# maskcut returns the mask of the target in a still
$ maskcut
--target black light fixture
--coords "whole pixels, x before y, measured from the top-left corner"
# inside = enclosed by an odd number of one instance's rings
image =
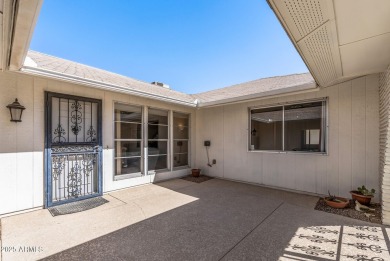
[[[6,106],[10,111],[11,116],[11,120],[10,121],[15,122],[19,122],[23,121],[21,119],[23,110],[25,110],[25,107],[21,105],[18,101],[18,99],[15,99],[15,100],[13,103]]]
[[[251,132],[252,136],[256,136],[257,131],[256,130],[254,127],[253,130]]]

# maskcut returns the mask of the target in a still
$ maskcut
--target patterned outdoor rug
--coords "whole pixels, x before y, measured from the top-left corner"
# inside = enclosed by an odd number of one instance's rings
[[[109,201],[101,197],[94,197],[96,198],[87,199],[62,205],[50,207],[48,209],[52,216],[64,215],[69,214],[75,213],[91,209],[102,205],[108,202],[110,202]]]
[[[181,178],[184,179],[184,180],[193,182],[197,183],[201,183],[207,181],[211,179],[213,179],[213,177],[205,176],[206,175],[201,175],[198,177],[194,177],[191,175],[186,176]]]

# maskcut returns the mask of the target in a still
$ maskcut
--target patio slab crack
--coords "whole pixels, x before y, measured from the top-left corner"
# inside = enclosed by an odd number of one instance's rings
[[[233,250],[244,240],[252,233],[262,224],[277,210],[285,203],[283,202],[282,202],[271,212],[262,220],[251,230],[242,238],[232,247],[220,258],[217,260],[220,261],[224,258]]]
[[[147,217],[143,209],[140,205],[135,202],[131,202],[138,207],[141,211],[144,217],[145,220]]]
[[[128,203],[122,200],[117,197],[116,197],[109,193],[108,195],[123,203],[126,204]]]

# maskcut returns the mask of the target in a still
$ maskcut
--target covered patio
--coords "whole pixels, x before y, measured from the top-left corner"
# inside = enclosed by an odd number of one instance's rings
[[[110,193],[103,196],[110,202],[97,208],[74,214],[52,217],[46,209],[8,217],[1,219],[3,249],[10,245],[18,249],[1,252],[3,260],[16,260],[48,258],[48,260],[201,260],[356,260],[360,258],[367,260],[389,260],[389,228],[314,210],[318,197],[305,195],[248,184],[218,179],[213,179],[199,184],[181,179],[175,179],[168,181],[126,189]],[[25,251],[20,251],[19,247],[24,247]]]

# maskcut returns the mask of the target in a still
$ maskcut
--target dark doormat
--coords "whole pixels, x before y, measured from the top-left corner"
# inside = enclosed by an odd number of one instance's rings
[[[330,213],[344,216],[368,222],[374,223],[381,224],[381,205],[379,204],[370,204],[369,207],[373,209],[374,209],[374,211],[364,212],[360,212],[356,210],[355,209],[355,204],[353,200],[350,200],[349,204],[350,205],[343,209],[338,209],[328,206],[323,198],[320,198],[317,203],[314,210],[318,210]],[[366,214],[364,213],[368,214],[370,215],[364,215]]]
[[[197,183],[201,183],[208,180],[213,179],[213,178],[208,176],[202,175],[201,175],[198,177],[194,177],[191,175],[186,176],[181,178],[184,179],[184,180],[193,182]]]
[[[55,216],[75,213],[87,210],[100,206],[108,202],[110,202],[109,201],[101,197],[94,197],[96,198],[87,199],[79,201],[52,207],[48,208],[49,211],[53,217]]]

